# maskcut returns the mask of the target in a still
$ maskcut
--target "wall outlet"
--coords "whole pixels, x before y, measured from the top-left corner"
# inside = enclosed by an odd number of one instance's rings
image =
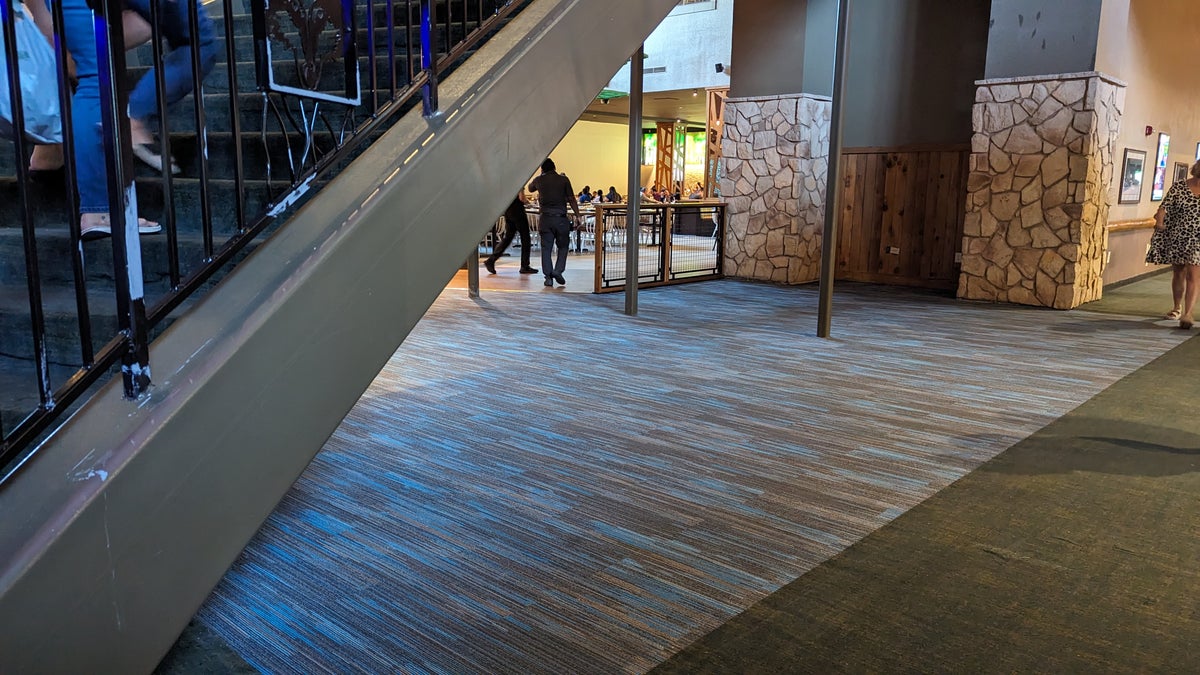
[[[959,264],[961,264],[962,260],[962,253],[957,251],[954,255],[954,263]]]
[[[888,254],[896,255],[900,254],[901,250],[899,247],[890,246],[886,249]]]

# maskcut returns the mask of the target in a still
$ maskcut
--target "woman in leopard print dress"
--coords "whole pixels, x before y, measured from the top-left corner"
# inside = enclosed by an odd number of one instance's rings
[[[1155,229],[1146,258],[1146,263],[1172,266],[1172,288],[1174,308],[1165,318],[1178,319],[1180,328],[1189,329],[1193,324],[1193,308],[1200,292],[1200,160],[1191,167],[1189,180],[1176,182],[1172,185],[1155,215]]]

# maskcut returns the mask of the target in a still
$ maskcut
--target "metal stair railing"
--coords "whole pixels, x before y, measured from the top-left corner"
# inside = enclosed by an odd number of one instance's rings
[[[30,208],[27,165],[32,145],[20,134],[13,134],[14,160],[28,288],[30,335],[39,404],[13,425],[0,421],[0,485],[29,459],[34,444],[72,404],[120,364],[126,398],[135,401],[151,388],[150,336],[169,322],[171,314],[235,262],[256,239],[314,193],[319,183],[344,165],[419,98],[426,116],[438,115],[437,81],[529,1],[467,0],[261,0],[252,4],[253,90],[262,107],[256,116],[243,117],[238,47],[245,38],[245,17],[235,16],[233,0],[218,2],[226,66],[232,163],[232,195],[218,193],[210,142],[210,111],[204,104],[206,90],[219,85],[213,72],[206,86],[200,41],[191,39],[192,121],[196,129],[197,180],[172,174],[171,161],[164,161],[157,177],[135,176],[127,92],[119,85],[127,72],[124,43],[123,0],[98,0],[94,7],[105,153],[112,232],[112,273],[118,328],[97,350],[92,346],[98,315],[91,305],[79,222],[70,90],[59,86],[67,196],[65,200],[78,337],[78,367],[58,385],[51,379],[52,362],[64,358],[48,347],[38,250],[39,218]],[[148,301],[137,217],[139,194],[160,199],[166,243],[166,291]],[[165,95],[162,8],[158,0],[150,2],[150,61],[154,66],[162,158],[173,157],[171,120]],[[15,129],[23,128],[20,62],[14,28],[19,19],[9,3],[0,3],[6,71]],[[199,263],[188,268],[181,253],[184,237],[198,229],[180,218],[183,182],[196,184],[200,239]],[[55,56],[60,83],[69,81],[62,5],[54,2],[52,17]],[[250,151],[242,136],[257,116],[264,166],[248,167]],[[193,30],[210,10],[189,1],[188,19]],[[232,205],[232,223],[219,223],[214,210]],[[275,159],[286,167],[284,178],[274,177]],[[265,196],[255,194],[250,182],[265,183]],[[233,229],[219,242],[218,226]],[[331,65],[343,76],[325,79]],[[329,82],[339,83],[338,92],[329,92]]]

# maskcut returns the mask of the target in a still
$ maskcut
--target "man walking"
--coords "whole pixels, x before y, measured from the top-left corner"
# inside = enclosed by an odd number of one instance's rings
[[[531,244],[529,223],[525,210],[527,199],[524,188],[521,188],[512,202],[504,213],[505,223],[505,233],[502,240],[498,246],[494,246],[492,254],[485,259],[484,264],[489,273],[496,274],[495,263],[505,252],[516,234],[520,234],[521,244],[521,266],[519,272],[523,274],[536,274],[539,270],[530,266]]]
[[[556,172],[556,164],[548,157],[541,165],[542,173],[529,184],[529,191],[539,193],[540,220],[539,225],[544,281],[545,287],[552,287],[555,280],[561,285],[567,285],[564,276],[569,249],[572,224],[567,215],[567,205],[573,211],[576,225],[580,218],[580,211],[571,183],[567,177]],[[557,261],[552,265],[552,247],[557,247]]]

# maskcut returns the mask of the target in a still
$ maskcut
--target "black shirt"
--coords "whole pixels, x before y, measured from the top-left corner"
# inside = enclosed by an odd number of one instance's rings
[[[542,214],[555,215],[566,215],[568,211],[568,205],[575,202],[575,196],[569,179],[564,175],[554,172],[547,172],[535,177],[529,186],[529,191],[539,193],[539,209]]]

